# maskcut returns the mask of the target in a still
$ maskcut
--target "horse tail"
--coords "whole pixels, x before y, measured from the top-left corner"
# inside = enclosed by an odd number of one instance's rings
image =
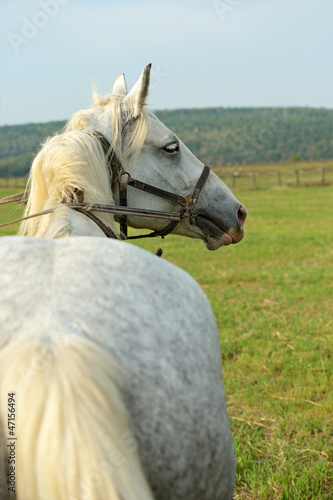
[[[109,353],[90,340],[76,336],[50,337],[38,336],[31,338],[21,338],[7,344],[0,352],[0,387],[1,407],[0,422],[4,436],[0,452],[0,464],[6,462],[18,500],[149,500],[153,499],[139,459],[136,441],[131,431],[129,418],[121,395],[122,383],[119,369]],[[8,420],[8,410],[15,415],[15,420]],[[15,469],[10,469],[9,456],[14,460],[11,465]]]

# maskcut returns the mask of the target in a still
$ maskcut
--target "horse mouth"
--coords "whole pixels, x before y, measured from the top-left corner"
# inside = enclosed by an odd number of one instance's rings
[[[220,225],[215,221],[207,215],[202,213],[197,215],[196,219],[196,223],[201,230],[204,236],[204,244],[208,250],[215,250],[223,246],[227,246],[231,244],[235,244],[241,241],[244,236],[244,231],[242,227],[236,228],[232,228],[226,229]]]

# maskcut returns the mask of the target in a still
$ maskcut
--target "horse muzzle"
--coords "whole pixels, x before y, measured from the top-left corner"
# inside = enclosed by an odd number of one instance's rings
[[[231,244],[235,244],[241,241],[244,235],[244,231],[243,227],[247,216],[247,210],[240,203],[228,217],[224,217],[220,212],[204,209],[199,209],[195,214],[195,222],[202,232],[205,245],[208,250],[216,250],[222,246],[226,246]]]

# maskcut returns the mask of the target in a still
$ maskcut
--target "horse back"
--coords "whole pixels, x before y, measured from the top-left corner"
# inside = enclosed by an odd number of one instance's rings
[[[121,392],[131,418],[132,432],[138,445],[139,454],[148,480],[156,499],[182,499],[203,500],[231,498],[234,479],[234,455],[223,390],[220,349],[215,320],[209,304],[202,290],[189,275],[172,264],[127,243],[100,238],[82,237],[55,240],[13,237],[1,238],[0,253],[1,270],[0,285],[1,298],[0,322],[3,326],[0,338],[0,347],[11,341],[32,336],[67,337],[84,337],[94,342],[107,351],[119,366],[122,378]]]

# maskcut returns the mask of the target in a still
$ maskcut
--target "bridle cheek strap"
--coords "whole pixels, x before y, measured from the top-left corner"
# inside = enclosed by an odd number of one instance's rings
[[[186,209],[185,216],[188,216],[190,222],[192,225],[194,221],[194,217],[193,212],[195,208],[197,202],[210,173],[210,169],[211,168],[206,165],[205,164],[202,172],[199,178],[192,194],[189,198],[187,204]]]

